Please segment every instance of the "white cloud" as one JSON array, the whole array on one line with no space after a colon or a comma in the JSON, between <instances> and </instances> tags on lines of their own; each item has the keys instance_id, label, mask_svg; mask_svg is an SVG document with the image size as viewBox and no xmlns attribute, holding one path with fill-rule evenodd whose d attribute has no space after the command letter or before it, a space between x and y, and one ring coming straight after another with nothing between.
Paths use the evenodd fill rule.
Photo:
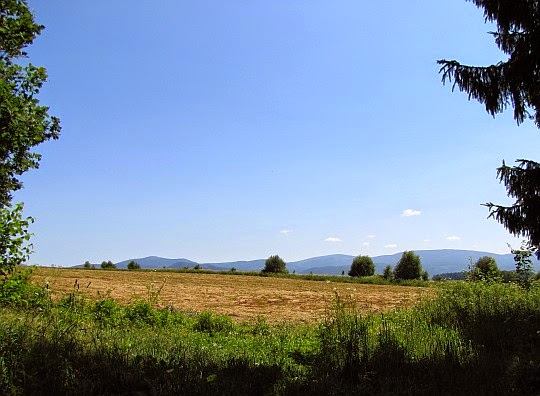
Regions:
<instances>
[{"instance_id":1,"label":"white cloud","mask_svg":"<svg viewBox=\"0 0 540 396\"><path fill-rule=\"evenodd\" d=\"M367 235L367 238L369 239L373 239L377 236L375 235Z\"/></svg>"},{"instance_id":2,"label":"white cloud","mask_svg":"<svg viewBox=\"0 0 540 396\"><path fill-rule=\"evenodd\" d=\"M449 241L457 241L461 240L461 237L457 236L450 236L446 238Z\"/></svg>"},{"instance_id":3,"label":"white cloud","mask_svg":"<svg viewBox=\"0 0 540 396\"><path fill-rule=\"evenodd\" d=\"M368 242L363 242L362 245L364 247L369 247L370 245L370 243Z\"/></svg>"},{"instance_id":4,"label":"white cloud","mask_svg":"<svg viewBox=\"0 0 540 396\"><path fill-rule=\"evenodd\" d=\"M337 242L341 242L341 239L337 237L329 237L324 240L326 242L336 243Z\"/></svg>"},{"instance_id":5,"label":"white cloud","mask_svg":"<svg viewBox=\"0 0 540 396\"><path fill-rule=\"evenodd\" d=\"M282 231L281 229L280 234L285 235L287 235L293 232L293 230L285 229L283 230Z\"/></svg>"},{"instance_id":6,"label":"white cloud","mask_svg":"<svg viewBox=\"0 0 540 396\"><path fill-rule=\"evenodd\" d=\"M423 242L427 243L432 241L429 239L425 239L424 238Z\"/></svg>"},{"instance_id":7,"label":"white cloud","mask_svg":"<svg viewBox=\"0 0 540 396\"><path fill-rule=\"evenodd\" d=\"M407 210L404 210L401 216L404 217L408 217L417 216L421 215L422 212L417 210L409 209L405 209Z\"/></svg>"},{"instance_id":8,"label":"white cloud","mask_svg":"<svg viewBox=\"0 0 540 396\"><path fill-rule=\"evenodd\" d=\"M388 244L383 246L385 247L383 248L392 249L397 248L397 244Z\"/></svg>"}]
</instances>

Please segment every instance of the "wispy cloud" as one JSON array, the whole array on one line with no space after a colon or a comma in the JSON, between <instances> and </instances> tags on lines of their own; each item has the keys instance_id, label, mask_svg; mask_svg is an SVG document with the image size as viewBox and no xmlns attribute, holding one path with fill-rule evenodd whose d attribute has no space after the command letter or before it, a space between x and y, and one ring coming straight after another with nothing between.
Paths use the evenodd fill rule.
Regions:
<instances>
[{"instance_id":1,"label":"wispy cloud","mask_svg":"<svg viewBox=\"0 0 540 396\"><path fill-rule=\"evenodd\" d=\"M280 234L285 235L287 235L293 232L293 230L285 229L283 230L282 231L281 229Z\"/></svg>"},{"instance_id":2,"label":"wispy cloud","mask_svg":"<svg viewBox=\"0 0 540 396\"><path fill-rule=\"evenodd\" d=\"M363 242L362 245L364 247L369 247L370 245L370 243L368 242Z\"/></svg>"},{"instance_id":3,"label":"wispy cloud","mask_svg":"<svg viewBox=\"0 0 540 396\"><path fill-rule=\"evenodd\" d=\"M421 215L422 212L418 210L409 209L405 209L407 210L404 210L401 216L404 217L410 217L417 216Z\"/></svg>"},{"instance_id":4,"label":"wispy cloud","mask_svg":"<svg viewBox=\"0 0 540 396\"><path fill-rule=\"evenodd\" d=\"M450 236L446 238L449 241L457 241L461 240L461 237L457 236Z\"/></svg>"},{"instance_id":5,"label":"wispy cloud","mask_svg":"<svg viewBox=\"0 0 540 396\"><path fill-rule=\"evenodd\" d=\"M384 245L384 248L388 249L392 249L397 248L397 244L386 244L388 245Z\"/></svg>"},{"instance_id":6,"label":"wispy cloud","mask_svg":"<svg viewBox=\"0 0 540 396\"><path fill-rule=\"evenodd\" d=\"M367 235L367 238L369 239L373 239L377 236L372 234L371 235Z\"/></svg>"},{"instance_id":7,"label":"wispy cloud","mask_svg":"<svg viewBox=\"0 0 540 396\"><path fill-rule=\"evenodd\" d=\"M432 241L429 239L425 239L424 238L423 242L427 243Z\"/></svg>"},{"instance_id":8,"label":"wispy cloud","mask_svg":"<svg viewBox=\"0 0 540 396\"><path fill-rule=\"evenodd\" d=\"M329 237L324 240L326 242L336 243L337 242L341 242L341 239L337 237Z\"/></svg>"}]
</instances>

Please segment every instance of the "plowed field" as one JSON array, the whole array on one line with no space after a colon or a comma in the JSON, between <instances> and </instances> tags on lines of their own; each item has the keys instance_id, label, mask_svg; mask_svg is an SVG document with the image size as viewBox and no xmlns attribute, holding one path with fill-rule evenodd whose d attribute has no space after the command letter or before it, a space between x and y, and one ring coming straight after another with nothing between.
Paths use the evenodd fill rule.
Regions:
<instances>
[{"instance_id":1,"label":"plowed field","mask_svg":"<svg viewBox=\"0 0 540 396\"><path fill-rule=\"evenodd\" d=\"M122 303L143 299L152 300L156 296L160 306L170 306L187 311L201 312L207 310L229 315L237 321L251 321L263 315L269 323L286 322L300 322L311 323L322 319L327 308L331 306L335 293L345 298L351 298L361 312L379 312L391 310L397 307L410 306L429 293L429 289L416 287L369 285L249 276L142 271L92 270L47 268L37 268L32 274L32 282L38 285L49 284L54 296L58 297L73 292L81 293L89 298L97 299L108 296Z\"/></svg>"}]
</instances>

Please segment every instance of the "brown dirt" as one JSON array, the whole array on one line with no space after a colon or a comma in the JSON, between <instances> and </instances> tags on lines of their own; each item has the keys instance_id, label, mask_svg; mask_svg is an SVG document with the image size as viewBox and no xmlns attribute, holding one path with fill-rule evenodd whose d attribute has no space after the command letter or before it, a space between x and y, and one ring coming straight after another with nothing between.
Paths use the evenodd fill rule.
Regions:
<instances>
[{"instance_id":1,"label":"brown dirt","mask_svg":"<svg viewBox=\"0 0 540 396\"><path fill-rule=\"evenodd\" d=\"M410 306L429 293L429 289L416 287L369 285L273 278L269 277L237 276L218 274L203 274L143 271L90 270L49 268L37 268L32 274L32 283L42 286L48 283L55 297L76 291L90 298L98 299L108 296L122 303L143 299L148 301L152 300L152 295L157 296L160 306L170 306L187 311L201 312L207 310L229 315L237 321L251 321L263 315L269 323L298 322L311 323L322 319L327 308L331 306L336 291L342 298L351 298L361 312L379 312L391 310L397 307Z\"/></svg>"}]
</instances>

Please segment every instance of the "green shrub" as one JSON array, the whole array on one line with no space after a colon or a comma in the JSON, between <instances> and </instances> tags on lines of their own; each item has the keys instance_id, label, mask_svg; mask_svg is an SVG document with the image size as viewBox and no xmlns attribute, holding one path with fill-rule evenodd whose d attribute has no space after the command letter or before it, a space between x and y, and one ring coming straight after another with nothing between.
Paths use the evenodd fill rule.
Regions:
<instances>
[{"instance_id":1,"label":"green shrub","mask_svg":"<svg viewBox=\"0 0 540 396\"><path fill-rule=\"evenodd\" d=\"M232 321L230 317L222 315L217 315L210 311L205 311L197 316L193 327L194 331L210 333L211 334L226 331L231 331L234 326Z\"/></svg>"},{"instance_id":2,"label":"green shrub","mask_svg":"<svg viewBox=\"0 0 540 396\"><path fill-rule=\"evenodd\" d=\"M101 326L115 326L119 324L122 320L121 316L123 312L123 308L115 301L109 298L95 302L91 308L94 320ZM134 315L131 316L133 319Z\"/></svg>"},{"instance_id":3,"label":"green shrub","mask_svg":"<svg viewBox=\"0 0 540 396\"><path fill-rule=\"evenodd\" d=\"M22 217L23 203L18 203L12 209L10 206L4 207L0 206L0 276L7 277L15 271L16 267L24 263L28 258L32 252L32 245L28 243L32 235L27 230L30 224L34 222L33 218L29 217L25 219ZM1 166L5 166L4 161Z\"/></svg>"},{"instance_id":4,"label":"green shrub","mask_svg":"<svg viewBox=\"0 0 540 396\"><path fill-rule=\"evenodd\" d=\"M30 283L30 277L32 273L32 268L20 268L15 270L11 275L0 280L0 305L5 306L32 308L43 308L50 305L49 289L36 286Z\"/></svg>"},{"instance_id":5,"label":"green shrub","mask_svg":"<svg viewBox=\"0 0 540 396\"><path fill-rule=\"evenodd\" d=\"M139 270L141 268L140 265L136 262L132 260L128 263L127 268L129 270Z\"/></svg>"},{"instance_id":6,"label":"green shrub","mask_svg":"<svg viewBox=\"0 0 540 396\"><path fill-rule=\"evenodd\" d=\"M263 270L261 271L264 273L278 273L287 274L288 272L285 261L280 257L277 255L273 255L268 258L265 262L265 266Z\"/></svg>"},{"instance_id":7,"label":"green shrub","mask_svg":"<svg viewBox=\"0 0 540 396\"><path fill-rule=\"evenodd\" d=\"M137 324L141 324L152 325L156 323L156 315L155 311L150 303L146 301L138 301L131 304L125 308L125 315L127 319L133 323Z\"/></svg>"},{"instance_id":8,"label":"green shrub","mask_svg":"<svg viewBox=\"0 0 540 396\"><path fill-rule=\"evenodd\" d=\"M420 279L422 274L422 267L420 257L412 251L405 251L400 259L396 265L394 269L394 278L398 280L409 280Z\"/></svg>"},{"instance_id":9,"label":"green shrub","mask_svg":"<svg viewBox=\"0 0 540 396\"><path fill-rule=\"evenodd\" d=\"M375 266L372 259L368 256L361 256L361 255L354 258L349 271L348 275L352 277L361 277L370 276L374 275L375 271Z\"/></svg>"},{"instance_id":10,"label":"green shrub","mask_svg":"<svg viewBox=\"0 0 540 396\"><path fill-rule=\"evenodd\" d=\"M467 280L472 281L491 281L499 279L500 273L496 261L493 257L487 256L483 256L476 261L471 267L469 272L467 274Z\"/></svg>"},{"instance_id":11,"label":"green shrub","mask_svg":"<svg viewBox=\"0 0 540 396\"><path fill-rule=\"evenodd\" d=\"M383 275L383 279L390 281L392 280L394 275L393 276L393 271L391 266L389 265L387 265L384 270Z\"/></svg>"},{"instance_id":12,"label":"green shrub","mask_svg":"<svg viewBox=\"0 0 540 396\"><path fill-rule=\"evenodd\" d=\"M116 265L111 261L110 260L108 261L103 261L101 264L101 268L104 269L116 269Z\"/></svg>"}]
</instances>

